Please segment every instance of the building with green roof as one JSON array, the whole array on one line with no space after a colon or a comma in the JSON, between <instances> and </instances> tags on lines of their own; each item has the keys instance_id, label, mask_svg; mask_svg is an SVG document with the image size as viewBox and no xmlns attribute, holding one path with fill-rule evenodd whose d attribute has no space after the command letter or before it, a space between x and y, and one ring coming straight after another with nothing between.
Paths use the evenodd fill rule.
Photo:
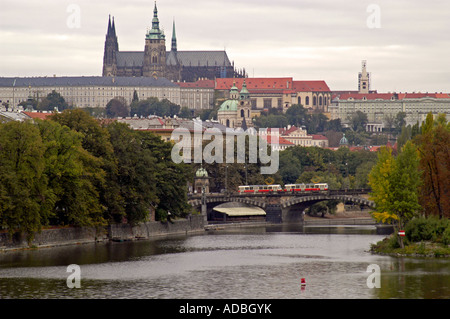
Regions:
<instances>
[{"instance_id":1,"label":"building with green roof","mask_svg":"<svg viewBox=\"0 0 450 319\"><path fill-rule=\"evenodd\" d=\"M237 128L241 127L245 130L249 127L253 127L253 123L251 117L251 104L250 95L244 79L244 82L242 88L240 92L234 83L230 90L230 98L222 103L217 112L218 120L221 124L227 127L232 128Z\"/></svg>"}]
</instances>

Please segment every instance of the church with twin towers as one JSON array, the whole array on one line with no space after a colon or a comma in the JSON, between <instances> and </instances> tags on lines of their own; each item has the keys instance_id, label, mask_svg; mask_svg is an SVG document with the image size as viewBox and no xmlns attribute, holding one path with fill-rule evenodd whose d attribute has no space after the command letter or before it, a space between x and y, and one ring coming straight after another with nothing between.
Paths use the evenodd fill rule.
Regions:
<instances>
[{"instance_id":1,"label":"church with twin towers","mask_svg":"<svg viewBox=\"0 0 450 319\"><path fill-rule=\"evenodd\" d=\"M170 52L166 47L166 37L163 30L160 30L157 7L155 2L151 27L146 33L144 51L120 51L114 18L109 18L104 50L103 65L102 76L151 77L157 78L162 77L175 82L192 82L202 79L231 78L235 77L238 78L246 77L245 69L237 70L234 65L229 59L225 50L219 51L179 51L177 47L177 39L175 29L175 21L173 22L171 44Z\"/></svg>"}]
</instances>

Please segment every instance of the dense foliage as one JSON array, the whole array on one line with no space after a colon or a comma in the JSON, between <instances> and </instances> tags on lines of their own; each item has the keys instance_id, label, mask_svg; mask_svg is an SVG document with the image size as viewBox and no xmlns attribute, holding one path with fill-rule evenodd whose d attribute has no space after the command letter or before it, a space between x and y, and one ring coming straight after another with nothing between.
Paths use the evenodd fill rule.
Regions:
<instances>
[{"instance_id":1,"label":"dense foliage","mask_svg":"<svg viewBox=\"0 0 450 319\"><path fill-rule=\"evenodd\" d=\"M398 238L395 234L371 246L372 252L381 253L407 255L415 255L435 257L446 257L450 256L450 219L440 219L436 217L415 217L405 226L404 248L401 248Z\"/></svg>"},{"instance_id":2,"label":"dense foliage","mask_svg":"<svg viewBox=\"0 0 450 319\"><path fill-rule=\"evenodd\" d=\"M184 164L176 164L169 158L172 145L149 132L135 131L125 125L114 121L102 124L81 110L67 110L52 116L51 120L30 122L10 122L0 125L0 207L0 225L11 233L18 231L26 233L29 240L45 225L101 226L110 223L126 221L133 224L147 220L151 212L155 212L157 220L165 219L169 210L173 216L185 216L189 211L186 199L187 170Z\"/></svg>"},{"instance_id":3,"label":"dense foliage","mask_svg":"<svg viewBox=\"0 0 450 319\"><path fill-rule=\"evenodd\" d=\"M448 151L450 146L450 125L443 114L434 119L431 112L418 130L418 126L406 129L403 125L400 137L401 144L404 144L396 158L386 147L379 152L378 160L369 175L369 183L372 187L373 192L370 197L376 202L376 211L372 214L378 221L394 224L395 230L391 240L379 245L378 250L381 246L387 249L395 248L393 243L397 242L399 247L403 249L404 245L403 237L397 235L397 230L405 230L407 242L430 241L448 245L450 230L449 224L450 210L450 155Z\"/></svg>"}]
</instances>

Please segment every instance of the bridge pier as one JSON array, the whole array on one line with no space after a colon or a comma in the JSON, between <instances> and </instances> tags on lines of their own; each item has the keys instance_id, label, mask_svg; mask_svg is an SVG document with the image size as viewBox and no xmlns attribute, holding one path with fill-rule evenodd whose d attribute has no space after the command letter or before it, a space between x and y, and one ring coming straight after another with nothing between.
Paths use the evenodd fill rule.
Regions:
<instances>
[{"instance_id":1,"label":"bridge pier","mask_svg":"<svg viewBox=\"0 0 450 319\"><path fill-rule=\"evenodd\" d=\"M273 223L282 223L283 219L282 218L283 214L282 212L282 208L280 204L268 204L265 209L266 215L266 222Z\"/></svg>"},{"instance_id":2,"label":"bridge pier","mask_svg":"<svg viewBox=\"0 0 450 319\"><path fill-rule=\"evenodd\" d=\"M303 211L308 207L305 206L294 206L290 207L282 208L282 222L285 223L302 223L304 219L303 215Z\"/></svg>"},{"instance_id":3,"label":"bridge pier","mask_svg":"<svg viewBox=\"0 0 450 319\"><path fill-rule=\"evenodd\" d=\"M207 205L206 196L205 192L202 193L201 202L201 214L203 218L203 224L206 225L208 224L208 212Z\"/></svg>"}]
</instances>

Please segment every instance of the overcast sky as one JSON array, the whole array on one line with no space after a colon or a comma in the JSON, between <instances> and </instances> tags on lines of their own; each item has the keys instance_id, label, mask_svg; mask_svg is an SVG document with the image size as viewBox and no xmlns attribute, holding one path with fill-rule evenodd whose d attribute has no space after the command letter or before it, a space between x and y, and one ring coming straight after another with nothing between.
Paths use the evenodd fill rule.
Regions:
<instances>
[{"instance_id":1,"label":"overcast sky","mask_svg":"<svg viewBox=\"0 0 450 319\"><path fill-rule=\"evenodd\" d=\"M395 91L450 92L450 1L429 0L394 1L376 0L270 0L157 0L159 23L165 32L169 50L172 33L172 21L175 20L178 50L226 50L229 57L240 68L245 68L250 77L292 77L296 80L325 80L332 90L355 90L362 60L367 60L367 67L372 77L372 88L382 92ZM114 15L120 51L143 51L145 34L152 21L154 1L144 0L112 0L104 1L82 0L0 0L0 76L50 76L101 75L105 35L109 14Z\"/></svg>"}]
</instances>

